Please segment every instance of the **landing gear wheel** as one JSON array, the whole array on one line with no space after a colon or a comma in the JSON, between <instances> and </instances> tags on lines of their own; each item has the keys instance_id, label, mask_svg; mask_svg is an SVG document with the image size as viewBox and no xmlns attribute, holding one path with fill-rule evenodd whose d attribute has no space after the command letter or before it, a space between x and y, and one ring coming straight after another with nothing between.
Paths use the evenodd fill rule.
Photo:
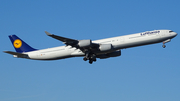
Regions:
<instances>
[{"instance_id":1,"label":"landing gear wheel","mask_svg":"<svg viewBox=\"0 0 180 101\"><path fill-rule=\"evenodd\" d=\"M85 50L85 55L83 59L85 61L89 60L89 63L92 64L94 62L96 62L96 55L89 50Z\"/></svg>"},{"instance_id":2,"label":"landing gear wheel","mask_svg":"<svg viewBox=\"0 0 180 101\"><path fill-rule=\"evenodd\" d=\"M82 59L85 61L89 60L85 57Z\"/></svg>"},{"instance_id":3,"label":"landing gear wheel","mask_svg":"<svg viewBox=\"0 0 180 101\"><path fill-rule=\"evenodd\" d=\"M95 62L98 60L96 59L92 60Z\"/></svg>"},{"instance_id":4,"label":"landing gear wheel","mask_svg":"<svg viewBox=\"0 0 180 101\"><path fill-rule=\"evenodd\" d=\"M163 44L163 46L161 47L165 48L167 46Z\"/></svg>"},{"instance_id":5,"label":"landing gear wheel","mask_svg":"<svg viewBox=\"0 0 180 101\"><path fill-rule=\"evenodd\" d=\"M90 56L90 60L95 62L96 60L96 56L97 55L93 54Z\"/></svg>"},{"instance_id":6,"label":"landing gear wheel","mask_svg":"<svg viewBox=\"0 0 180 101\"><path fill-rule=\"evenodd\" d=\"M89 63L92 64L94 62L91 60L89 60Z\"/></svg>"}]
</instances>

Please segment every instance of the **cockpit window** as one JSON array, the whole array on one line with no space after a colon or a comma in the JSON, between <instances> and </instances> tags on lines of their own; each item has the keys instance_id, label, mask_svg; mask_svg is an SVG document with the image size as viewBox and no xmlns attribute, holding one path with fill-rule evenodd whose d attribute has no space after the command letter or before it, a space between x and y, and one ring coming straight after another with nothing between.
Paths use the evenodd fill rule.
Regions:
<instances>
[{"instance_id":1,"label":"cockpit window","mask_svg":"<svg viewBox=\"0 0 180 101\"><path fill-rule=\"evenodd\" d=\"M173 32L174 31L169 31L169 33Z\"/></svg>"}]
</instances>

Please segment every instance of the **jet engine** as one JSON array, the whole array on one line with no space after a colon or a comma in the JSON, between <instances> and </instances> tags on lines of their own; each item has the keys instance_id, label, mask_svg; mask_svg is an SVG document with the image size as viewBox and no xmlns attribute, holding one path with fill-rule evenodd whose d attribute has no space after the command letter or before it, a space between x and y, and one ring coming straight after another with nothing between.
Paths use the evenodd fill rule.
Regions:
<instances>
[{"instance_id":1,"label":"jet engine","mask_svg":"<svg viewBox=\"0 0 180 101\"><path fill-rule=\"evenodd\" d=\"M112 49L112 45L110 44L102 44L99 46L99 50L102 51L108 51Z\"/></svg>"},{"instance_id":2,"label":"jet engine","mask_svg":"<svg viewBox=\"0 0 180 101\"><path fill-rule=\"evenodd\" d=\"M79 40L78 46L81 47L86 47L91 46L92 42L91 40Z\"/></svg>"}]
</instances>

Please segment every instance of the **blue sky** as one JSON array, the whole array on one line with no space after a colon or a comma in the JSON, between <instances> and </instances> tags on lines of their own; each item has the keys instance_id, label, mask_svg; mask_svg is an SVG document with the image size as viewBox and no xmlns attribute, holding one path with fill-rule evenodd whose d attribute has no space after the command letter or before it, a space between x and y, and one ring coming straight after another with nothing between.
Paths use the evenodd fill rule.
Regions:
<instances>
[{"instance_id":1,"label":"blue sky","mask_svg":"<svg viewBox=\"0 0 180 101\"><path fill-rule=\"evenodd\" d=\"M103 60L98 59L97 62L91 65L80 58L74 58L52 61L39 61L13 58L11 55L3 53L2 51L15 51L7 35L15 34L17 35L33 47L38 49L42 49L64 45L60 42L47 36L44 32L45 30L58 35L75 39L90 39L94 40L148 31L159 29L170 29L180 34L180 1L178 0L97 0L17 0L0 0L0 31L1 35L0 42L1 47L0 58L0 101L178 101L180 98L180 59L179 46L180 40L179 35L169 43L165 49L162 48L162 43L157 44L126 49L122 50L122 56Z\"/></svg>"}]
</instances>

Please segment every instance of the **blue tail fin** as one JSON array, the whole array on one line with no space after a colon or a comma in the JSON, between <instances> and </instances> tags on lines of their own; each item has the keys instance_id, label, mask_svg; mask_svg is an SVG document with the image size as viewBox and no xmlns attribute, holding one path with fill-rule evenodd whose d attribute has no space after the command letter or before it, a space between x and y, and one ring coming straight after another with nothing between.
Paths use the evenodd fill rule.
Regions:
<instances>
[{"instance_id":1,"label":"blue tail fin","mask_svg":"<svg viewBox=\"0 0 180 101\"><path fill-rule=\"evenodd\" d=\"M15 35L10 35L9 37L16 51L16 52L20 53L34 51L38 49L35 49L30 46L18 37Z\"/></svg>"}]
</instances>

